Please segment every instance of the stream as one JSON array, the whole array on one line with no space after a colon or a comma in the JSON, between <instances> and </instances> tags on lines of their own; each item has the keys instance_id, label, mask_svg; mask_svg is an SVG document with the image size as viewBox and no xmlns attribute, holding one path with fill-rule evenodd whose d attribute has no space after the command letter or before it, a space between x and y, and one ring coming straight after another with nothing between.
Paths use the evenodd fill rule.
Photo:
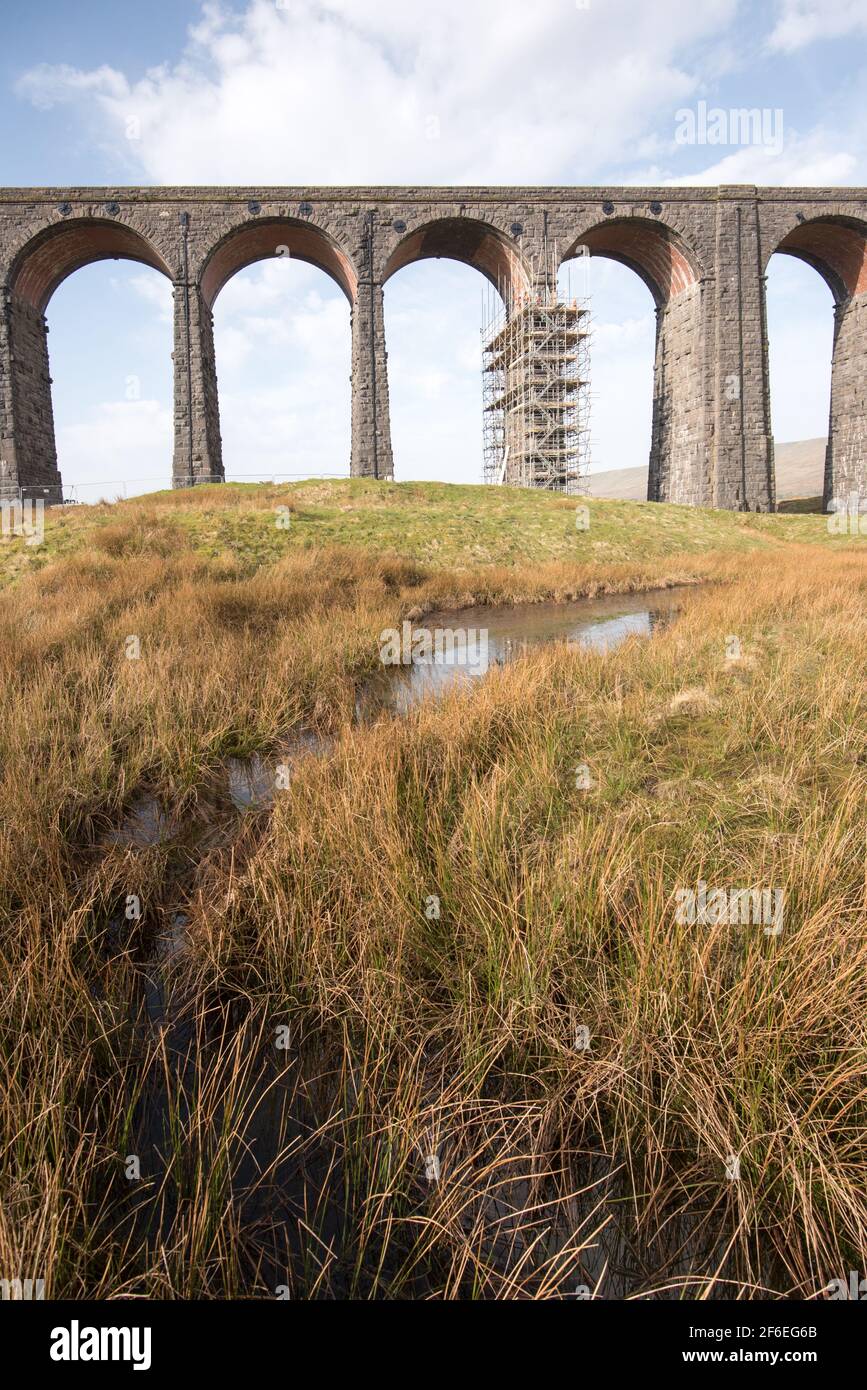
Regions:
<instances>
[{"instance_id":1,"label":"stream","mask_svg":"<svg viewBox=\"0 0 867 1390\"><path fill-rule=\"evenodd\" d=\"M186 948L185 880L190 885L200 864L213 845L231 843L239 816L267 811L284 779L301 758L324 755L333 741L301 729L286 736L270 754L226 760L213 808L207 802L197 810L197 832L186 822L184 841L188 867L172 887L175 909L159 913L163 925L153 934L150 955L142 967L142 1012L135 1025L162 1030L173 1081L152 1077L137 1107L137 1141L149 1170L165 1173L169 1165L170 1091L188 1119L193 1113L202 1073L220 1074L210 1060L213 1037L192 1023L182 1001L172 996L171 964ZM245 1220L255 1222L279 1212L288 1245L298 1256L298 1213L317 1189L324 1231L338 1246L345 1212L340 1177L320 1154L305 1152L305 1140L347 1100L325 1084L328 1067L310 1063L318 1044L298 1037L279 1058L261 1033L250 1038L243 1123L232 1187ZM469 667L456 652L415 655L407 664L382 667L360 684L356 706L357 723L404 715L420 702L482 679L491 668L513 661L541 643L571 643L608 652L632 636L649 637L675 620L694 588L684 587L569 602L482 607L428 615L416 629L456 628L486 632L486 651ZM639 1287L649 1272L616 1214L631 1205L614 1160L598 1152L586 1156L587 1196L570 1200L557 1219L564 1240L586 1226L588 1234L604 1225L581 1261L600 1296L620 1298ZM107 842L119 849L141 850L172 842L178 830L157 798L141 794ZM526 1238L519 1229L522 1210L530 1196L524 1180L515 1175L491 1200L503 1250L490 1253L507 1268L522 1257ZM687 1231L673 1238L684 1274L693 1266L699 1253ZM285 1253L266 1262L265 1286L280 1282ZM161 1238L143 1207L149 1240ZM156 1225L165 1222L171 1210L163 1204ZM257 1179L265 1172L269 1176L264 1192Z\"/></svg>"}]
</instances>

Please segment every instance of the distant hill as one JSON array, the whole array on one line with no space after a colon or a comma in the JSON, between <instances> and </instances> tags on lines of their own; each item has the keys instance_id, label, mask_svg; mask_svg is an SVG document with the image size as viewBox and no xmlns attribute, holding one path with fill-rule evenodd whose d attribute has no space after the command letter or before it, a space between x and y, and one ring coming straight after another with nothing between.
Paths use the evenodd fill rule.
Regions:
<instances>
[{"instance_id":1,"label":"distant hill","mask_svg":"<svg viewBox=\"0 0 867 1390\"><path fill-rule=\"evenodd\" d=\"M821 497L823 490L826 440L820 438L786 443L777 443L775 449L775 463L777 494L778 501L786 501L798 498ZM647 467L634 467L591 474L589 481L591 496L617 500L645 500L647 491Z\"/></svg>"}]
</instances>

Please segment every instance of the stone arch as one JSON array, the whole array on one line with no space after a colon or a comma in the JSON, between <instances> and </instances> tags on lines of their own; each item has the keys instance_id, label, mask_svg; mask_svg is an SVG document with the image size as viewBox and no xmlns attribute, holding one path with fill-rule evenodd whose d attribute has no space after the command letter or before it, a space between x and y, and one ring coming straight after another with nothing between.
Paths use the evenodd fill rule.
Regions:
<instances>
[{"instance_id":1,"label":"stone arch","mask_svg":"<svg viewBox=\"0 0 867 1390\"><path fill-rule=\"evenodd\" d=\"M564 262L576 255L580 245L588 245L591 256L597 255L618 261L634 271L648 287L657 307L663 307L674 297L700 282L702 271L698 256L682 235L669 225L654 219L639 217L610 217L596 223L578 236L562 258Z\"/></svg>"},{"instance_id":2,"label":"stone arch","mask_svg":"<svg viewBox=\"0 0 867 1390\"><path fill-rule=\"evenodd\" d=\"M107 218L69 218L37 233L19 250L10 267L9 287L12 294L43 315L55 290L74 271L94 262L106 259L127 259L146 264L173 279L173 271L157 248L140 232L125 223Z\"/></svg>"},{"instance_id":3,"label":"stone arch","mask_svg":"<svg viewBox=\"0 0 867 1390\"><path fill-rule=\"evenodd\" d=\"M562 259L566 261L575 256L581 246L588 246L590 254L618 261L636 273L650 291L656 310L656 341L654 357L651 435L648 474L648 500L710 505L711 497L710 461L705 420L705 376L702 301L703 266L695 249L676 228L656 218L638 217L608 217L595 222L577 236Z\"/></svg>"},{"instance_id":4,"label":"stone arch","mask_svg":"<svg viewBox=\"0 0 867 1390\"><path fill-rule=\"evenodd\" d=\"M195 284L191 289L194 323L191 331L196 341L195 353L201 365L201 416L203 441L198 451L202 460L201 471L207 476L223 474L222 445L217 377L217 361L214 340L214 306L221 291L235 274L261 261L280 258L304 262L324 272L342 291L354 316L359 278L353 258L334 236L313 222L295 216L270 215L255 217L228 227L206 250L199 266L192 274Z\"/></svg>"},{"instance_id":5,"label":"stone arch","mask_svg":"<svg viewBox=\"0 0 867 1390\"><path fill-rule=\"evenodd\" d=\"M62 501L62 486L57 457L45 312L56 289L74 272L90 264L107 259L125 259L145 264L174 280L173 270L160 250L142 233L123 221L101 216L69 217L34 232L25 239L11 259L8 274L8 345L10 368L6 411L9 432L0 442L2 461L1 492L20 488L23 494L55 503Z\"/></svg>"},{"instance_id":6,"label":"stone arch","mask_svg":"<svg viewBox=\"0 0 867 1390\"><path fill-rule=\"evenodd\" d=\"M312 223L297 218L281 217L262 217L234 227L225 234L207 253L198 278L204 305L211 310L221 289L236 272L261 260L282 255L287 255L317 266L338 284L351 304L355 302L358 284L358 275L351 256L331 235Z\"/></svg>"},{"instance_id":7,"label":"stone arch","mask_svg":"<svg viewBox=\"0 0 867 1390\"><path fill-rule=\"evenodd\" d=\"M382 277L383 284L405 266L424 259L441 258L456 260L480 271L505 298L526 292L531 288L532 278L529 267L518 243L490 223L469 216L452 216L424 222L407 232L393 249L386 262Z\"/></svg>"},{"instance_id":8,"label":"stone arch","mask_svg":"<svg viewBox=\"0 0 867 1390\"><path fill-rule=\"evenodd\" d=\"M813 267L825 279L838 305L857 295L867 293L867 223L855 218L830 215L809 219L797 220L794 225L777 243L769 254L782 253L801 259Z\"/></svg>"},{"instance_id":9,"label":"stone arch","mask_svg":"<svg viewBox=\"0 0 867 1390\"><path fill-rule=\"evenodd\" d=\"M383 286L402 269L425 260L442 259L454 261L480 273L496 290L510 313L514 302L531 291L533 280L530 265L518 241L487 221L473 215L447 215L423 220L403 231L384 263L381 280ZM384 343L384 317L380 291L379 313L383 315L383 347Z\"/></svg>"},{"instance_id":10,"label":"stone arch","mask_svg":"<svg viewBox=\"0 0 867 1390\"><path fill-rule=\"evenodd\" d=\"M823 502L826 509L846 506L863 504L867 494L867 219L832 213L811 218L800 214L769 251L764 269L775 252L795 257L813 267L829 287L834 301L834 321L828 432L824 471Z\"/></svg>"}]
</instances>

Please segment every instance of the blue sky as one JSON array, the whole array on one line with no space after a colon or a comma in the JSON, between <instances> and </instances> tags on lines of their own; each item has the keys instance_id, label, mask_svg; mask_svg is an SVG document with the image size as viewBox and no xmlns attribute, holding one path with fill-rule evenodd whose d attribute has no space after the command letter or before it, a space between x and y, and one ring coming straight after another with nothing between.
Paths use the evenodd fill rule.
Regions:
<instances>
[{"instance_id":1,"label":"blue sky","mask_svg":"<svg viewBox=\"0 0 867 1390\"><path fill-rule=\"evenodd\" d=\"M676 183L866 184L867 0L656 0L534 0L445 0L419 8L398 0L243 0L233 5L157 0L146 6L94 0L50 0L6 14L0 68L0 182L4 185L194 183ZM283 258L244 270L227 285L216 304L216 342L226 466L229 476L349 470L348 308L340 292L317 270ZM168 283L147 267L111 261L80 270L60 286L48 308L58 447L64 482L84 500L165 485L171 473L171 327ZM481 476L480 276L466 267L439 260L405 268L386 287L386 320L397 476L477 482ZM596 259L592 264L594 470L645 464L649 447L654 315L648 291L629 270ZM827 421L832 321L831 295L815 271L778 255L769 268L769 305L774 431L779 440L823 435ZM756 107L782 112L782 139L771 146L679 144L677 114L703 102L722 108Z\"/></svg>"}]
</instances>

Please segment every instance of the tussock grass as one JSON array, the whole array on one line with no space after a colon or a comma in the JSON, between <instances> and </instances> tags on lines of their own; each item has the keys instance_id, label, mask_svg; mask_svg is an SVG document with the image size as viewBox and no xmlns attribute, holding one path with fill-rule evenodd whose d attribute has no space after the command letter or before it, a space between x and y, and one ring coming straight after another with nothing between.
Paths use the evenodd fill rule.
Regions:
<instances>
[{"instance_id":1,"label":"tussock grass","mask_svg":"<svg viewBox=\"0 0 867 1390\"><path fill-rule=\"evenodd\" d=\"M0 608L0 932L0 1274L46 1279L46 1296L264 1296L569 1297L578 1285L609 1296L810 1296L864 1258L865 1175L865 587L864 547L759 546L753 551L642 556L603 565L588 557L454 570L380 548L298 546L266 566L221 546L214 555L171 517L183 500L149 503L129 526L114 521L7 590ZM534 650L474 688L364 728L353 724L356 687L376 662L378 632L408 616L462 604L562 598L705 580L673 629L605 655L559 647ZM283 732L302 724L331 736L320 757L302 758L271 812L233 817L219 786L227 756L278 747ZM677 924L675 892L702 879L712 886L784 888L785 930ZM115 833L143 794L163 804L172 835L144 847ZM586 762L594 786L578 791L573 770ZM741 659L726 658L728 635L741 638ZM130 1154L141 1158L140 1180L124 1175ZM128 636L140 638L141 659L125 658ZM142 917L124 916L130 894L141 899ZM740 1158L740 1180L725 1176L731 1154Z\"/></svg>"},{"instance_id":2,"label":"tussock grass","mask_svg":"<svg viewBox=\"0 0 867 1390\"><path fill-rule=\"evenodd\" d=\"M677 626L651 643L636 641L609 657L563 649L541 651L494 675L471 698L456 695L343 741L328 759L304 764L253 854L201 888L191 935L212 977L273 1009L279 999L377 1050L378 1067L365 1071L365 1122L345 1143L365 1155L365 1213L375 1206L390 1239L417 1135L434 1132L486 1173L487 1126L500 1126L494 1163L519 1157L527 1197L535 1173L549 1193L578 1192L589 1178L581 1153L605 1153L628 1173L628 1239L649 1244L638 1289L714 1292L813 1294L860 1257L867 1239L863 1142L865 1111L865 806L867 802L864 568L853 557L795 567L762 566L746 581L698 596ZM583 1267L581 1250L567 1249L568 1219L554 1267L530 1255L514 1277L515 1252L494 1272L483 1236L464 1230L464 1169L404 1218L449 1252L442 1292L566 1289ZM678 926L674 891L702 880L727 887L779 886L785 890L785 929L777 940L757 926ZM675 1275L651 1264L658 1231L699 1218L718 1232L710 1262L691 1244ZM375 1136L392 1132L398 1111L402 1149L383 1174ZM579 761L590 764L596 787L576 792L571 771ZM726 662L725 638L739 633L745 658ZM593 1038L589 1052L575 1052L575 1027L583 1022ZM705 691L706 703L675 703L684 689ZM438 921L424 915L431 893L441 901ZM740 1158L740 1180L725 1176L729 1155Z\"/></svg>"}]
</instances>

